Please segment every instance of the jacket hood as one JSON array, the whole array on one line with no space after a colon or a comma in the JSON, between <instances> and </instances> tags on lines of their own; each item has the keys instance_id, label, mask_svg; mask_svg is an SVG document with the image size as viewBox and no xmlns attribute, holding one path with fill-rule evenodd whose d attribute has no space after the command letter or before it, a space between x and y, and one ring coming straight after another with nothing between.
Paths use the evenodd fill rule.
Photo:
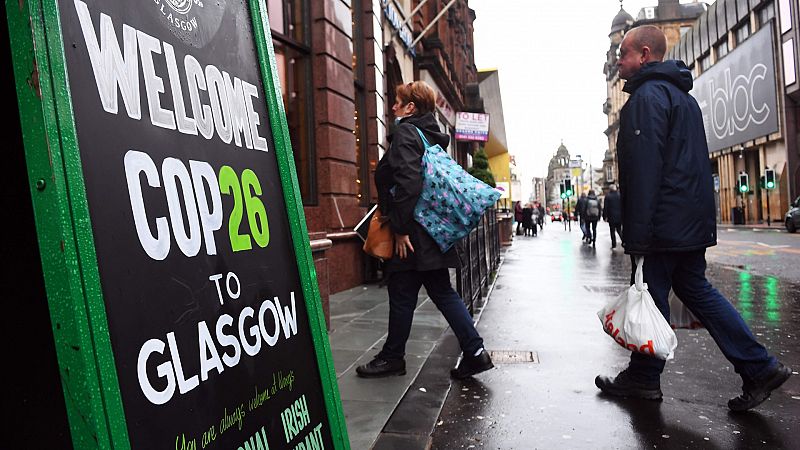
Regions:
<instances>
[{"instance_id":1,"label":"jacket hood","mask_svg":"<svg viewBox=\"0 0 800 450\"><path fill-rule=\"evenodd\" d=\"M433 113L427 113L420 116L410 116L402 119L400 123L408 123L413 125L422 130L432 145L439 144L442 148L446 148L449 144L450 136L441 132L439 125L434 116Z\"/></svg>"},{"instance_id":2,"label":"jacket hood","mask_svg":"<svg viewBox=\"0 0 800 450\"><path fill-rule=\"evenodd\" d=\"M652 62L645 65L641 68L639 72L629 79L624 86L623 91L631 94L645 82L651 80L665 80L670 82L686 93L691 90L693 86L693 80L691 72L687 67L683 61L675 60L669 60L662 62Z\"/></svg>"}]
</instances>

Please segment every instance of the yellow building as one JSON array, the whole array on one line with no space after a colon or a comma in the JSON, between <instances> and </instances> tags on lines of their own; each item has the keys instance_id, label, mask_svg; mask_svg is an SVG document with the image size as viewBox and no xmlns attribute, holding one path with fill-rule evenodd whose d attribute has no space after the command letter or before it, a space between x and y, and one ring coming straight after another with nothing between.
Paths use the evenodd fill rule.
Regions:
<instances>
[{"instance_id":1,"label":"yellow building","mask_svg":"<svg viewBox=\"0 0 800 450\"><path fill-rule=\"evenodd\" d=\"M484 149L488 157L490 169L497 183L508 183L508 200L504 203L502 199L499 207L510 208L511 200L514 196L510 186L514 186L511 168L511 157L509 153L505 129L499 79L499 72L495 69L478 71L478 77L481 96L484 100L484 108L489 117L489 133L488 140L484 145Z\"/></svg>"}]
</instances>

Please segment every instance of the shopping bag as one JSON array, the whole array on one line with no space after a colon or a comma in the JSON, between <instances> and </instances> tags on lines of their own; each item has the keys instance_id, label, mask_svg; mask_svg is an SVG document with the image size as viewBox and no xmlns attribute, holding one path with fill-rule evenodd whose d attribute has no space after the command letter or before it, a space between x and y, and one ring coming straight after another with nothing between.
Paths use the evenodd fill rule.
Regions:
<instances>
[{"instance_id":1,"label":"shopping bag","mask_svg":"<svg viewBox=\"0 0 800 450\"><path fill-rule=\"evenodd\" d=\"M670 324L673 329L694 329L703 328L702 324L677 296L674 291L670 291L669 299L670 319Z\"/></svg>"},{"instance_id":2,"label":"shopping bag","mask_svg":"<svg viewBox=\"0 0 800 450\"><path fill-rule=\"evenodd\" d=\"M388 218L381 215L380 209L376 209L370 220L367 237L362 248L364 252L371 256L385 260L392 259L394 248L394 235L390 228Z\"/></svg>"},{"instance_id":3,"label":"shopping bag","mask_svg":"<svg viewBox=\"0 0 800 450\"><path fill-rule=\"evenodd\" d=\"M629 350L653 356L663 360L668 360L673 358L677 342L675 333L656 306L643 279L643 257L636 257L636 264L635 283L618 297L610 302L597 313L606 333L610 336L621 346Z\"/></svg>"},{"instance_id":4,"label":"shopping bag","mask_svg":"<svg viewBox=\"0 0 800 450\"><path fill-rule=\"evenodd\" d=\"M501 195L499 191L470 175L448 155L440 145L431 145L422 132L416 128L426 148L422 158L423 180L423 189L414 211L415 220L424 228L437 244L443 253L451 248L456 241L468 235L470 231L476 227L486 209L494 205Z\"/></svg>"}]
</instances>

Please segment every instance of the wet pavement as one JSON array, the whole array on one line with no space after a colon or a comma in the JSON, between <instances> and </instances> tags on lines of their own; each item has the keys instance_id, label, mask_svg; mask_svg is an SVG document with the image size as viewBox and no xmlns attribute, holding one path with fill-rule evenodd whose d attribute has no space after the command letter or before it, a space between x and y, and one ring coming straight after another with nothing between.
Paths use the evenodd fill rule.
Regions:
<instances>
[{"instance_id":1,"label":"wet pavement","mask_svg":"<svg viewBox=\"0 0 800 450\"><path fill-rule=\"evenodd\" d=\"M784 281L800 284L800 233L791 234L782 230L721 226L718 231L718 245L709 249L707 253L708 260L722 265L726 265L747 271L753 274L768 276L775 276Z\"/></svg>"},{"instance_id":2,"label":"wet pavement","mask_svg":"<svg viewBox=\"0 0 800 450\"><path fill-rule=\"evenodd\" d=\"M677 330L679 345L662 378L663 402L621 401L601 395L592 382L597 374L613 375L626 366L629 355L603 332L595 311L628 286L630 259L619 249L611 251L607 225L600 223L597 250L582 244L575 226L570 234L557 224L548 224L538 237L517 237L507 252L496 285L478 326L490 351L532 352L536 362L501 362L498 356L495 369L470 380L453 383L432 435L432 449L486 448L491 449L614 449L619 448L800 449L800 376L795 375L800 364L800 286L787 277L764 275L770 271L741 270L732 265L709 263L708 276L718 289L733 302L762 343L795 371L794 376L753 413L729 414L726 401L740 392L740 380L705 330Z\"/></svg>"}]
</instances>

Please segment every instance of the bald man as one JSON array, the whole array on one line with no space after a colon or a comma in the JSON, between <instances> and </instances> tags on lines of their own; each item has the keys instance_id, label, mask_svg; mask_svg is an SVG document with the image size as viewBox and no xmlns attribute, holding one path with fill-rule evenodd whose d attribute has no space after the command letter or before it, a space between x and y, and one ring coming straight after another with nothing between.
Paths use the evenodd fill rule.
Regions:
<instances>
[{"instance_id":1,"label":"bald man","mask_svg":"<svg viewBox=\"0 0 800 450\"><path fill-rule=\"evenodd\" d=\"M776 360L755 338L735 308L706 279L705 249L716 244L716 222L710 163L701 112L695 99L688 94L693 84L692 74L681 61L662 61L666 51L666 37L656 26L642 26L629 31L621 43L618 67L620 77L627 81L623 90L631 95L621 112L617 145L623 213L623 246L627 254L644 258L643 270L644 280L660 312L669 321L668 296L671 288L707 329L723 353L743 379L742 394L727 403L732 411L745 411L759 405L791 376L791 370ZM604 393L615 396L661 400L660 377L666 362L649 354L632 352L629 367L613 378L598 376L594 382Z\"/></svg>"}]
</instances>

